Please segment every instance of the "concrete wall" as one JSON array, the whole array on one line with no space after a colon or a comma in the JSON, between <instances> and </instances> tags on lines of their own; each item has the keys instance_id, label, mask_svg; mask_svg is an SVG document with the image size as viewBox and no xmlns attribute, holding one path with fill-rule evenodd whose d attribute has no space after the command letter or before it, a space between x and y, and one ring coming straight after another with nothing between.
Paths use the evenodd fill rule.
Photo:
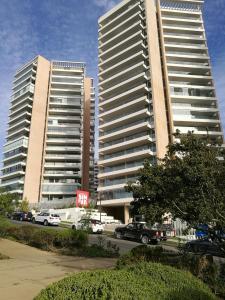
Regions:
<instances>
[{"instance_id":1,"label":"concrete wall","mask_svg":"<svg viewBox=\"0 0 225 300\"><path fill-rule=\"evenodd\" d=\"M30 130L28 150L26 168L26 169L23 198L27 198L30 203L35 203L39 201L40 193L41 176L42 162L43 149L45 129L45 122L47 105L48 93L49 78L50 68L50 62L43 57L39 56L38 58L36 80L34 93L32 113Z\"/></svg>"},{"instance_id":2,"label":"concrete wall","mask_svg":"<svg viewBox=\"0 0 225 300\"><path fill-rule=\"evenodd\" d=\"M163 79L161 58L158 34L157 21L156 6L154 0L145 0L146 15L147 35L149 55L149 60L151 75L152 96L153 100L153 104L154 118L156 138L156 143L157 157L162 158L165 156L166 151L166 147L169 143L168 134L167 120L165 100L164 92Z\"/></svg>"}]
</instances>

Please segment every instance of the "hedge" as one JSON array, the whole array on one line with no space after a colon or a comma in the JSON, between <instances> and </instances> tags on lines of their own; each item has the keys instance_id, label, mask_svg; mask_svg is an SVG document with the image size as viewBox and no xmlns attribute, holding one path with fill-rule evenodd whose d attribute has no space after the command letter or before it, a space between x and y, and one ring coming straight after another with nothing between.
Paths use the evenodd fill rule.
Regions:
<instances>
[{"instance_id":1,"label":"hedge","mask_svg":"<svg viewBox=\"0 0 225 300\"><path fill-rule=\"evenodd\" d=\"M62 254L67 255L79 256L94 257L119 257L119 248L111 243L104 243L100 240L99 244L88 246L88 232L80 230L64 229L57 230L43 227L44 228L35 227L31 225L20 225L12 224L7 218L0 217L0 237L7 238L12 238L18 241L37 248L49 251L56 251ZM99 239L102 239L100 236Z\"/></svg>"},{"instance_id":2,"label":"hedge","mask_svg":"<svg viewBox=\"0 0 225 300\"><path fill-rule=\"evenodd\" d=\"M84 272L71 276L51 285L41 292L34 300L182 300L215 300L217 299L206 285L189 273L184 271L178 270L172 267L163 265L156 263L140 263L140 264L119 270L104 270L92 272Z\"/></svg>"},{"instance_id":3,"label":"hedge","mask_svg":"<svg viewBox=\"0 0 225 300\"><path fill-rule=\"evenodd\" d=\"M49 228L40 228L29 225L17 225L13 224L8 220L4 218L0 218L0 237L6 238L9 237L14 238L15 240L23 242L27 244L41 249L48 250L52 250L52 248L75 248L73 247L79 248L86 247L88 240L88 236L86 232L69 229L57 230Z\"/></svg>"}]
</instances>

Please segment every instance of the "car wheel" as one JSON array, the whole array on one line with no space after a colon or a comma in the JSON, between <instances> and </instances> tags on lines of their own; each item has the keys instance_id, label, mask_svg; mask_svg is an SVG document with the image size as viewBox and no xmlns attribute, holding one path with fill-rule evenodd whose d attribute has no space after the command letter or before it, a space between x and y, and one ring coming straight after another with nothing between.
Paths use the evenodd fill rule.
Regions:
<instances>
[{"instance_id":1,"label":"car wheel","mask_svg":"<svg viewBox=\"0 0 225 300\"><path fill-rule=\"evenodd\" d=\"M116 234L115 234L117 239L122 239L122 237L123 237L121 232L116 232Z\"/></svg>"},{"instance_id":2,"label":"car wheel","mask_svg":"<svg viewBox=\"0 0 225 300\"><path fill-rule=\"evenodd\" d=\"M12 215L10 218L12 221L14 219Z\"/></svg>"},{"instance_id":3,"label":"car wheel","mask_svg":"<svg viewBox=\"0 0 225 300\"><path fill-rule=\"evenodd\" d=\"M143 245L144 243L146 246L149 242L149 240L148 236L144 235L141 237L141 241Z\"/></svg>"},{"instance_id":4,"label":"car wheel","mask_svg":"<svg viewBox=\"0 0 225 300\"><path fill-rule=\"evenodd\" d=\"M46 219L44 222L44 226L48 226L48 221Z\"/></svg>"},{"instance_id":5,"label":"car wheel","mask_svg":"<svg viewBox=\"0 0 225 300\"><path fill-rule=\"evenodd\" d=\"M23 217L19 217L21 218L18 220L23 221Z\"/></svg>"},{"instance_id":6,"label":"car wheel","mask_svg":"<svg viewBox=\"0 0 225 300\"><path fill-rule=\"evenodd\" d=\"M72 229L75 230L76 230L76 226L74 225L72 225Z\"/></svg>"},{"instance_id":7,"label":"car wheel","mask_svg":"<svg viewBox=\"0 0 225 300\"><path fill-rule=\"evenodd\" d=\"M36 222L35 218L33 218L32 221L33 224L37 223Z\"/></svg>"}]
</instances>

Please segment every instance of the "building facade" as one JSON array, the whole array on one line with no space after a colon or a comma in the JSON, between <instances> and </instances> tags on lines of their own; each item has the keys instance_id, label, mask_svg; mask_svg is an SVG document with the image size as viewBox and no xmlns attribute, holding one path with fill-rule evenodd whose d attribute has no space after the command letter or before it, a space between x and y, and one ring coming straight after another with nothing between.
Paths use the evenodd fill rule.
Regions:
<instances>
[{"instance_id":1,"label":"building facade","mask_svg":"<svg viewBox=\"0 0 225 300\"><path fill-rule=\"evenodd\" d=\"M203 0L124 0L99 19L99 163L99 203L105 210L120 219L128 223L129 215L129 204L132 200L132 194L125 192L124 185L129 181L135 181L137 177L137 172L143 165L144 160L148 159L152 164L156 162L156 157L164 157L168 143L173 141L173 134L178 128L182 134L191 131L200 136L208 136L219 142L223 142L223 135L212 74L202 14Z\"/></svg>"},{"instance_id":2,"label":"building facade","mask_svg":"<svg viewBox=\"0 0 225 300\"><path fill-rule=\"evenodd\" d=\"M76 189L81 188L86 190L93 189L94 171L94 114L95 98L93 80L86 77L84 63L51 61L39 56L16 72L13 88L9 118L9 124L4 152L1 187L9 191L18 193L21 199L27 198L30 203L45 202L51 201L67 203L75 200Z\"/></svg>"}]
</instances>

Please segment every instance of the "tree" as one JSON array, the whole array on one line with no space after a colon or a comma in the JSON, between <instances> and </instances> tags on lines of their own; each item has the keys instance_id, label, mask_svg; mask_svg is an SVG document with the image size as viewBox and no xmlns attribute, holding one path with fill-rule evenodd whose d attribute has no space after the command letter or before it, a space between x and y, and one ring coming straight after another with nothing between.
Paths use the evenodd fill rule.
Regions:
<instances>
[{"instance_id":1,"label":"tree","mask_svg":"<svg viewBox=\"0 0 225 300\"><path fill-rule=\"evenodd\" d=\"M140 170L137 183L128 183L126 190L133 193L134 200L132 204L132 210L133 214L138 212L144 214L147 220L153 223L162 221L162 216L166 213L171 213L174 219L175 217L187 222L192 227L201 224L213 224L215 228L225 228L225 154L221 147L214 145L207 140L201 139L192 133L182 136L178 132L175 134L177 141L173 144L169 144L165 158L160 160L158 164L151 166L149 162L145 161L144 168Z\"/></svg>"},{"instance_id":2,"label":"tree","mask_svg":"<svg viewBox=\"0 0 225 300\"><path fill-rule=\"evenodd\" d=\"M6 215L4 214L13 212L18 204L18 195L13 193L10 193L5 190L2 187L0 190L0 214Z\"/></svg>"},{"instance_id":3,"label":"tree","mask_svg":"<svg viewBox=\"0 0 225 300\"><path fill-rule=\"evenodd\" d=\"M29 210L29 203L26 197L20 202L19 207L20 211L24 212L28 212Z\"/></svg>"}]
</instances>

